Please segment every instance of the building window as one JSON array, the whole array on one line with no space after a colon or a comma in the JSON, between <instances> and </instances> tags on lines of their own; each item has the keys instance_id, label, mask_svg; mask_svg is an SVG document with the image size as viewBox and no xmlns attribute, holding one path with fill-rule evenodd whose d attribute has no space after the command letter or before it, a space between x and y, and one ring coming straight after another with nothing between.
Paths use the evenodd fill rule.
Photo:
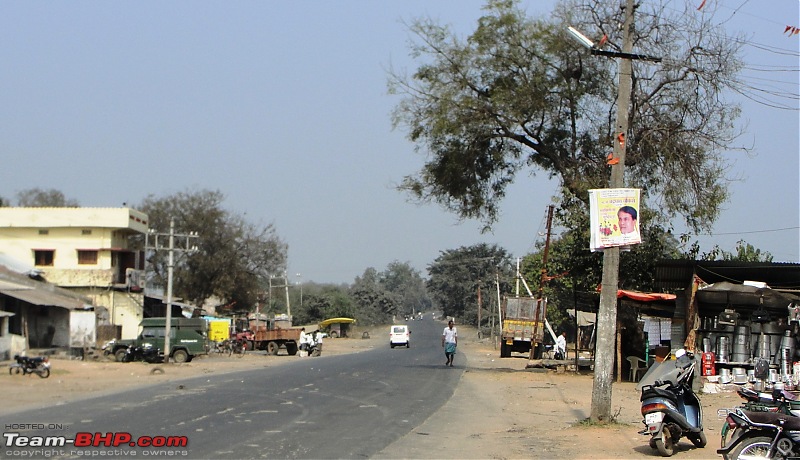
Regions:
<instances>
[{"instance_id":1,"label":"building window","mask_svg":"<svg viewBox=\"0 0 800 460\"><path fill-rule=\"evenodd\" d=\"M96 265L98 260L98 251L94 250L78 250L78 264L83 265Z\"/></svg>"},{"instance_id":2,"label":"building window","mask_svg":"<svg viewBox=\"0 0 800 460\"><path fill-rule=\"evenodd\" d=\"M39 231L38 229L38 234L41 235L47 235L49 234L49 230L47 229L40 229Z\"/></svg>"},{"instance_id":3,"label":"building window","mask_svg":"<svg viewBox=\"0 0 800 460\"><path fill-rule=\"evenodd\" d=\"M54 250L34 250L35 264L37 266L53 266L54 258Z\"/></svg>"},{"instance_id":4,"label":"building window","mask_svg":"<svg viewBox=\"0 0 800 460\"><path fill-rule=\"evenodd\" d=\"M92 230L90 229L83 229L81 233L83 235L90 235L92 234Z\"/></svg>"}]
</instances>

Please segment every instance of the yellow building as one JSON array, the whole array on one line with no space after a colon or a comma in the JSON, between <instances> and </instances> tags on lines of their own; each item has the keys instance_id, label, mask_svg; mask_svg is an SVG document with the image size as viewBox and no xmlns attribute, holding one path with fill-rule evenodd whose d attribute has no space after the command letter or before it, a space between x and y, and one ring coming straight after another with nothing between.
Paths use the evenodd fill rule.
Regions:
<instances>
[{"instance_id":1,"label":"yellow building","mask_svg":"<svg viewBox=\"0 0 800 460\"><path fill-rule=\"evenodd\" d=\"M16 266L24 266L51 283L91 299L94 305L106 307L109 322L122 328L122 338L131 338L137 334L142 315L144 277L140 269L144 266L141 253L130 249L129 236L147 233L148 219L146 214L131 208L88 208L0 207L0 255L3 261L13 260Z\"/></svg>"}]
</instances>

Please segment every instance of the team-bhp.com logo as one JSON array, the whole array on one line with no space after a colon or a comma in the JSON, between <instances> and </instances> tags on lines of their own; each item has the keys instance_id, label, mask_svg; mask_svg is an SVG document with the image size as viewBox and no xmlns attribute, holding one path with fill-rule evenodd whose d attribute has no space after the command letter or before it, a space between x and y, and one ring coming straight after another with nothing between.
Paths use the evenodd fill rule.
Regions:
<instances>
[{"instance_id":1,"label":"team-bhp.com logo","mask_svg":"<svg viewBox=\"0 0 800 460\"><path fill-rule=\"evenodd\" d=\"M65 447L69 446L78 447L120 447L124 446L133 447L188 447L188 436L145 436L133 437L129 432L118 432L98 433L80 432L75 434L74 438L69 438L65 436L29 436L14 432L3 433L6 447Z\"/></svg>"}]
</instances>

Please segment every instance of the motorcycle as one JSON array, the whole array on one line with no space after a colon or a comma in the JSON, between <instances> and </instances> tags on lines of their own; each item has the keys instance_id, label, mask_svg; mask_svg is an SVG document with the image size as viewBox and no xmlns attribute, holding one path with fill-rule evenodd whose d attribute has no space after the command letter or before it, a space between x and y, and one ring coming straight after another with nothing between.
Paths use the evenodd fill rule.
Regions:
<instances>
[{"instance_id":1,"label":"motorcycle","mask_svg":"<svg viewBox=\"0 0 800 460\"><path fill-rule=\"evenodd\" d=\"M682 349L675 353L675 359L667 359L650 367L637 386L641 393L641 412L644 418L643 423L645 427L639 434L650 436L649 446L666 457L673 455L675 446L682 436L688 438L696 448L704 448L708 442L702 426L702 408L698 398L691 388L696 362L692 354Z\"/></svg>"},{"instance_id":2,"label":"motorcycle","mask_svg":"<svg viewBox=\"0 0 800 460\"><path fill-rule=\"evenodd\" d=\"M722 455L725 460L758 458L759 459L782 459L800 456L800 418L790 415L774 412L766 412L748 411L741 408L737 408L728 413L723 430L722 448L718 449L717 453ZM730 441L726 442L726 436L728 432L733 433Z\"/></svg>"},{"instance_id":3,"label":"motorcycle","mask_svg":"<svg viewBox=\"0 0 800 460\"><path fill-rule=\"evenodd\" d=\"M748 411L761 412L774 412L787 415L800 416L800 397L783 389L774 389L771 393L756 391L750 388L742 387L737 390L738 395L744 400L740 408ZM724 417L726 415L723 410L719 415Z\"/></svg>"},{"instance_id":4,"label":"motorcycle","mask_svg":"<svg viewBox=\"0 0 800 460\"><path fill-rule=\"evenodd\" d=\"M153 347L150 343L138 346L129 346L126 351L125 355L123 357L122 362L144 361L148 363L161 363L165 360L161 353L160 349Z\"/></svg>"},{"instance_id":5,"label":"motorcycle","mask_svg":"<svg viewBox=\"0 0 800 460\"><path fill-rule=\"evenodd\" d=\"M48 378L50 375L50 365L49 358L45 356L41 357L35 357L31 358L18 355L14 355L15 362L9 366L9 375L20 374L26 375L29 374L36 374L41 378Z\"/></svg>"}]
</instances>

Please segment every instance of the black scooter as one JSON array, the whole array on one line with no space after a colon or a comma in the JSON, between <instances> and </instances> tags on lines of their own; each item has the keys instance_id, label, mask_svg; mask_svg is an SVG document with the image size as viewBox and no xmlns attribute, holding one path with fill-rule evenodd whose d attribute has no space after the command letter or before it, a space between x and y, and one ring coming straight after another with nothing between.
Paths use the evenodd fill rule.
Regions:
<instances>
[{"instance_id":1,"label":"black scooter","mask_svg":"<svg viewBox=\"0 0 800 460\"><path fill-rule=\"evenodd\" d=\"M698 448L706 447L707 442L702 423L702 408L698 398L691 388L696 362L692 354L682 349L675 353L675 359L667 359L650 367L637 386L641 393L641 412L644 417L645 429L638 433L650 436L650 447L656 449L663 457L673 456L675 446L684 435Z\"/></svg>"}]
</instances>

